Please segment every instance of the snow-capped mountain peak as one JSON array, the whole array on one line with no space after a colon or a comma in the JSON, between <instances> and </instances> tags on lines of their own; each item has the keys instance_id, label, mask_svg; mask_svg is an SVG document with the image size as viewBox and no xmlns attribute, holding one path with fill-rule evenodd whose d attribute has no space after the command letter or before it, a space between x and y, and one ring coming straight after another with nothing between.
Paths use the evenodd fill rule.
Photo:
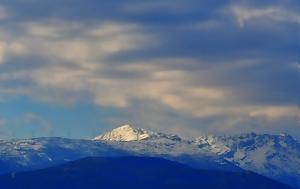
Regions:
<instances>
[{"instance_id":1,"label":"snow-capped mountain peak","mask_svg":"<svg viewBox=\"0 0 300 189\"><path fill-rule=\"evenodd\" d=\"M141 128L133 128L132 126L128 125L123 125L123 126L116 128L111 131L99 136L95 137L94 140L98 140L117 141L135 141L147 139L151 137L154 133Z\"/></svg>"},{"instance_id":2,"label":"snow-capped mountain peak","mask_svg":"<svg viewBox=\"0 0 300 189\"><path fill-rule=\"evenodd\" d=\"M94 140L114 141L124 142L135 141L147 140L154 139L164 139L175 140L179 141L182 139L176 135L160 133L155 132L151 131L141 128L136 128L129 125L123 125L108 132L94 138Z\"/></svg>"}]
</instances>

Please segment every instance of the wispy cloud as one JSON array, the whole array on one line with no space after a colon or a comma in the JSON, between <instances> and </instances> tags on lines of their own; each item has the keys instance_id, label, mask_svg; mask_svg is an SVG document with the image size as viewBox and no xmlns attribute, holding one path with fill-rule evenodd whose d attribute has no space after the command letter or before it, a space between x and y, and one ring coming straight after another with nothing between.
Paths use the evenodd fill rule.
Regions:
<instances>
[{"instance_id":1,"label":"wispy cloud","mask_svg":"<svg viewBox=\"0 0 300 189\"><path fill-rule=\"evenodd\" d=\"M300 24L300 15L296 12L291 11L281 7L269 6L271 7L254 7L240 6L236 5L231 7L231 9L239 24L241 28L242 27L248 22L255 21L267 20L275 22L286 22L291 23Z\"/></svg>"},{"instance_id":2,"label":"wispy cloud","mask_svg":"<svg viewBox=\"0 0 300 189\"><path fill-rule=\"evenodd\" d=\"M253 117L264 117L268 119L277 119L290 117L295 118L300 121L300 108L295 106L269 106L265 107L260 107L255 109L250 112L250 116Z\"/></svg>"}]
</instances>

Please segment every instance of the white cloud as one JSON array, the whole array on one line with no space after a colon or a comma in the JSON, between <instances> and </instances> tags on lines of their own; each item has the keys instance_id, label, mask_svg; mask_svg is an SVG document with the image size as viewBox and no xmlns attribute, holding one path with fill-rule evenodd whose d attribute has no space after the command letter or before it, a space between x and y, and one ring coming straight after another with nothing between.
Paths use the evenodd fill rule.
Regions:
<instances>
[{"instance_id":1,"label":"white cloud","mask_svg":"<svg viewBox=\"0 0 300 189\"><path fill-rule=\"evenodd\" d=\"M87 92L94 97L94 102L101 106L122 107L122 108L130 106L132 101L140 99L143 100L153 100L161 103L177 111L192 114L199 114L199 111L204 109L212 103L221 102L226 98L226 92L221 89L206 87L202 87L191 83L191 74L187 71L168 68L168 66L173 60L176 64L180 62L189 64L193 61L184 59L159 59L153 61L152 64L146 64L135 62L130 63L124 62L123 66L113 66L106 62L92 63L86 63L78 67L72 68L57 65L38 69L31 72L32 78L36 85L42 88L52 88L56 90L78 92ZM123 73L129 72L135 74L141 74L137 77L132 77L124 78L117 75L106 76L101 74L107 71L115 71Z\"/></svg>"},{"instance_id":2,"label":"white cloud","mask_svg":"<svg viewBox=\"0 0 300 189\"><path fill-rule=\"evenodd\" d=\"M238 100L241 94L236 93L232 88L207 84L205 81L231 69L246 68L250 65L257 64L256 60L248 62L242 61L211 66L206 64L204 69L185 69L203 64L198 60L183 58L161 58L149 60L133 61L124 60L121 64L107 59L121 52L125 52L148 48L153 45L157 45L159 40L155 36L144 31L142 26L130 23L100 23L88 27L82 24L59 21L42 23L38 22L23 24L24 30L23 34L0 44L0 57L3 61L11 56L25 55L42 57L45 62L39 62L29 69L23 69L9 73L0 73L0 81L4 82L12 80L28 81L32 84L28 87L0 88L0 93L28 95L35 99L66 104L71 104L82 100L92 102L99 106L108 107L122 108L130 111L135 101L142 101L146 103L156 103L165 108L185 116L197 118L209 118L217 116L230 117L235 120L240 117L279 119L283 117L293 117L298 116L298 109L284 106L273 107L242 103ZM24 117L29 121L36 121L48 128L47 123L34 115L29 114ZM242 22L258 15L271 14L268 10L267 13L254 13L242 17ZM233 121L229 124L234 124L238 121Z\"/></svg>"},{"instance_id":3,"label":"white cloud","mask_svg":"<svg viewBox=\"0 0 300 189\"><path fill-rule=\"evenodd\" d=\"M52 98L60 102L64 101L73 103L80 99L80 93L85 94L89 94L89 100L100 106L122 108L130 108L134 100L153 101L163 105L180 114L201 118L217 116L235 116L264 117L272 119L286 117L291 117L299 110L288 107L261 107L257 105L241 105L233 99L239 96L228 89L202 85L201 82L194 83L195 76L202 73L194 70L190 71L186 70L174 69L172 65L178 65L182 64L193 65L197 61L189 59L158 59L147 62L123 62L122 65L112 65L101 58L97 63L97 58L82 54L74 60L79 66L73 67L67 64L73 64L71 55L83 52L70 48L70 56L59 54L56 58L63 61L69 60L70 62L66 64L55 64L50 63L37 69L30 70L27 74L24 72L13 75L2 75L2 81L14 77L18 79L29 76L34 83L34 90L30 92L19 89L11 92L22 92L31 95L36 96L40 99L48 100ZM118 75L104 75L108 71L115 71L123 73L127 73L140 74L136 77L118 77ZM71 97L64 94L79 94ZM52 91L49 93L43 91L45 91Z\"/></svg>"},{"instance_id":4,"label":"white cloud","mask_svg":"<svg viewBox=\"0 0 300 189\"><path fill-rule=\"evenodd\" d=\"M2 92L13 93L22 92L28 95L39 96L40 99L45 99L49 100L45 91L52 88L59 95L70 92L74 93L79 92L88 93L94 97L94 100L98 105L109 106L123 107L128 105L127 92L123 93L119 91L122 86L130 86L130 82L123 81L117 79L104 77L101 73L113 66L117 71L119 66L108 65L111 64L104 59L118 53L127 51L136 50L153 45L157 41L152 35L142 32L142 28L136 24L124 23L111 23L111 22L96 24L89 27L79 24L66 22L64 26L63 21L53 21L43 23L35 22L27 23L20 25L25 28L25 33L14 39L17 42L11 42L11 44L3 43L3 59L18 55L26 54L30 56L41 56L48 61L42 62L37 66L23 72L14 72L9 74L1 73L0 79L7 81L10 79L26 80L30 79L34 84L31 89L1 89ZM51 94L50 100L55 95ZM71 34L76 32L76 36Z\"/></svg>"},{"instance_id":5,"label":"white cloud","mask_svg":"<svg viewBox=\"0 0 300 189\"><path fill-rule=\"evenodd\" d=\"M250 114L251 117L264 117L271 120L285 118L295 118L299 120L300 122L300 108L295 106L267 106L265 107L259 107L251 111Z\"/></svg>"},{"instance_id":6,"label":"white cloud","mask_svg":"<svg viewBox=\"0 0 300 189\"><path fill-rule=\"evenodd\" d=\"M19 56L26 55L28 52L28 50L26 46L23 46L25 45L17 41L12 41L7 47L7 48L9 55L14 56Z\"/></svg>"},{"instance_id":7,"label":"white cloud","mask_svg":"<svg viewBox=\"0 0 300 189\"><path fill-rule=\"evenodd\" d=\"M11 56L20 56L24 55L28 52L26 47L23 44L16 41L7 42L5 41L0 41L0 64L4 64L5 63L7 58Z\"/></svg>"},{"instance_id":8,"label":"white cloud","mask_svg":"<svg viewBox=\"0 0 300 189\"><path fill-rule=\"evenodd\" d=\"M241 28L242 27L248 22L252 21L256 21L267 20L278 22L286 22L300 24L300 16L298 13L287 10L281 7L273 7L255 8L244 6L240 6L236 5L231 7L231 10L238 22Z\"/></svg>"},{"instance_id":9,"label":"white cloud","mask_svg":"<svg viewBox=\"0 0 300 189\"><path fill-rule=\"evenodd\" d=\"M138 25L136 24L129 23L125 24L119 23L109 22L105 22L84 32L86 33L86 34L93 37L109 37L119 35L125 32L127 33L134 32L134 30L138 30L140 29Z\"/></svg>"},{"instance_id":10,"label":"white cloud","mask_svg":"<svg viewBox=\"0 0 300 189\"><path fill-rule=\"evenodd\" d=\"M55 38L64 37L66 34L75 30L80 31L80 30L83 26L80 24L76 22L68 22L57 20L49 20L51 21L39 22L27 22L23 24L22 24L24 29L27 34L35 37L46 38Z\"/></svg>"},{"instance_id":11,"label":"white cloud","mask_svg":"<svg viewBox=\"0 0 300 189\"><path fill-rule=\"evenodd\" d=\"M145 46L150 46L155 43L155 39L152 35L141 32L141 27L135 24L125 23L102 23L91 25L85 25L77 23L64 21L53 21L48 23L41 23L37 22L33 23L23 24L26 32L26 36L23 36L23 41L28 44L33 52L37 54L42 54L50 59L66 61L83 64L86 62L96 62L114 54L126 51L136 50Z\"/></svg>"}]
</instances>

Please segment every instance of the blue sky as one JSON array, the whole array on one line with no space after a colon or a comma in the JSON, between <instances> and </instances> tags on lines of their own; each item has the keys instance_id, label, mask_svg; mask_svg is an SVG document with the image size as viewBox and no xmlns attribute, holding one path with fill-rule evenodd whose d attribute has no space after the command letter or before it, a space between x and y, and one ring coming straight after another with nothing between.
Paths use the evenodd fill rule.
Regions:
<instances>
[{"instance_id":1,"label":"blue sky","mask_svg":"<svg viewBox=\"0 0 300 189\"><path fill-rule=\"evenodd\" d=\"M245 1L182 1L178 0L150 1L120 1L106 2L95 0L82 1L78 0L3 0L0 4L0 138L19 138L45 136L59 136L77 138L89 138L102 132L126 123L139 127L165 132L178 133L187 137L204 134L234 134L244 132L275 133L287 132L296 137L300 137L300 25L299 2L295 0Z\"/></svg>"}]
</instances>

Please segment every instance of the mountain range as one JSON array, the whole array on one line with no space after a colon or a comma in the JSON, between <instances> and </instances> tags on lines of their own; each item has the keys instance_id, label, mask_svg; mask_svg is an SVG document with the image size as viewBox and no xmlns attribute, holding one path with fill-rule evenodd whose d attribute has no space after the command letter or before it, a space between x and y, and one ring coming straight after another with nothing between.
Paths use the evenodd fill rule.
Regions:
<instances>
[{"instance_id":1,"label":"mountain range","mask_svg":"<svg viewBox=\"0 0 300 189\"><path fill-rule=\"evenodd\" d=\"M200 136L194 139L183 139L177 135L160 133L125 125L120 127L89 140L85 140L58 138L41 138L4 140L0 141L0 173L4 174L14 172L35 170L59 165L68 162L88 157L123 157L127 156L144 157L153 157L162 158L187 165L195 169L232 172L239 173L246 171L251 171L256 173L289 185L296 188L300 188L300 143L295 139L289 135L284 134L280 135L258 134L253 133L230 136Z\"/></svg>"}]
</instances>

